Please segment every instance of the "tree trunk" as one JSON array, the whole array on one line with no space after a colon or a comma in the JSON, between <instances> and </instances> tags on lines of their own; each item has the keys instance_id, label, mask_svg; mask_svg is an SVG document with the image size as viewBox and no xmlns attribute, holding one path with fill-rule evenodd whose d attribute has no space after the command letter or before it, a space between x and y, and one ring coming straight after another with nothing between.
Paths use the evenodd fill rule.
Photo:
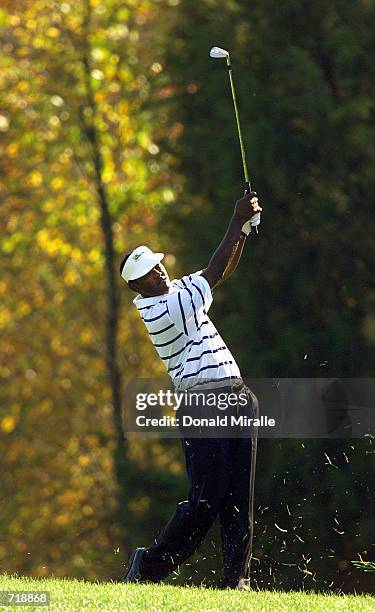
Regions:
<instances>
[{"instance_id":1,"label":"tree trunk","mask_svg":"<svg viewBox=\"0 0 375 612\"><path fill-rule=\"evenodd\" d=\"M118 492L117 522L121 529L124 549L127 549L125 537L126 529L127 483L127 449L122 418L122 378L118 362L118 345L117 340L119 316L119 305L118 290L115 273L115 255L111 215L109 209L108 199L102 178L103 174L103 163L95 120L97 109L91 85L88 36L86 36L87 44L84 53L83 59L86 81L86 105L92 109L92 119L87 119L82 113L81 118L84 131L92 149L92 159L94 167L94 181L100 209L100 220L104 241L105 266L107 285L106 353L106 361L112 393L113 419L116 439L114 458L115 473L117 478ZM88 35L90 15L90 7L88 2L87 9L86 32Z\"/></svg>"}]
</instances>

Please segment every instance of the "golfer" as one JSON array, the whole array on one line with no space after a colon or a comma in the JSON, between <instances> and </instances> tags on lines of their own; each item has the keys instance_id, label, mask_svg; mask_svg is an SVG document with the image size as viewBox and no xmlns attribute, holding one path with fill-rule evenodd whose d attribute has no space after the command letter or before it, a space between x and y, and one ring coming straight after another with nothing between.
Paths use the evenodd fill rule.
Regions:
<instances>
[{"instance_id":1,"label":"golfer","mask_svg":"<svg viewBox=\"0 0 375 612\"><path fill-rule=\"evenodd\" d=\"M198 391L220 393L245 393L253 415L257 409L257 397L244 385L236 361L207 315L213 299L211 291L227 278L237 267L247 235L260 223L260 208L256 192L249 192L236 202L234 212L222 241L204 270L172 281L161 261L165 255L153 252L146 246L137 247L122 260L120 267L121 275L131 289L138 294L134 301L151 339L171 378L176 391L187 393ZM188 499L179 503L173 515L153 545L147 548L137 548L131 556L125 582L160 582L195 552L218 515L220 521L224 567L224 587L237 588L243 583L251 554L253 522L252 514L256 443L252 437L189 437L181 436L190 486Z\"/></svg>"}]
</instances>

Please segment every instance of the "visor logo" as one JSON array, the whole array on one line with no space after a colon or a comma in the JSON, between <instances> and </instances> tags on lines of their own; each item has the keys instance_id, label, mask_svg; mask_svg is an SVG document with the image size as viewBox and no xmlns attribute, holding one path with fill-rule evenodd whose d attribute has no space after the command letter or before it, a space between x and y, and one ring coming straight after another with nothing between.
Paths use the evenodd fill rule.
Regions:
<instances>
[{"instance_id":1,"label":"visor logo","mask_svg":"<svg viewBox=\"0 0 375 612\"><path fill-rule=\"evenodd\" d=\"M141 256L142 254L143 256L144 252L140 252L142 253L136 254L133 256L133 260L137 261Z\"/></svg>"}]
</instances>

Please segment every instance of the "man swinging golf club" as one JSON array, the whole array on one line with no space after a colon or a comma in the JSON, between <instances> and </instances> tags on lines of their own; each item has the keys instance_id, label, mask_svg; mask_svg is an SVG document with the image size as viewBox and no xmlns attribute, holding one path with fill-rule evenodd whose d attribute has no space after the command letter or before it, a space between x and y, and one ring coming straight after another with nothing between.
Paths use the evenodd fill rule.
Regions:
<instances>
[{"instance_id":1,"label":"man swinging golf club","mask_svg":"<svg viewBox=\"0 0 375 612\"><path fill-rule=\"evenodd\" d=\"M240 259L246 237L260 222L261 209L255 192L249 191L235 203L234 212L223 239L204 270L172 281L162 263L163 253L153 253L147 246L138 246L121 261L120 272L130 289L140 294L133 301L168 372L177 391L199 391L220 393L245 392L253 415L257 413L257 399L244 384L235 360L207 314L213 300L212 290L233 273ZM182 435L182 443L190 485L188 499L179 503L173 515L153 545L147 548L137 548L131 556L125 582L160 582L196 551L217 516L220 520L224 565L225 588L237 588L248 582L253 532L253 499L256 447L255 436L235 437L190 437Z\"/></svg>"}]
</instances>

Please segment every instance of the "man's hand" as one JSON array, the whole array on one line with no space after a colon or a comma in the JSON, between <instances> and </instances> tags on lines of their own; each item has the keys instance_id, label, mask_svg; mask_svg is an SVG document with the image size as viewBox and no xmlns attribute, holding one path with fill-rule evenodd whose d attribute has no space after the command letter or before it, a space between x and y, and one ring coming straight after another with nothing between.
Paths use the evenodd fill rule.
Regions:
<instances>
[{"instance_id":1,"label":"man's hand","mask_svg":"<svg viewBox=\"0 0 375 612\"><path fill-rule=\"evenodd\" d=\"M263 211L259 205L257 195L257 193L252 191L252 192L246 194L246 190L244 195L241 199L237 200L235 207L235 215L241 218L244 222L250 219L255 213Z\"/></svg>"}]
</instances>

